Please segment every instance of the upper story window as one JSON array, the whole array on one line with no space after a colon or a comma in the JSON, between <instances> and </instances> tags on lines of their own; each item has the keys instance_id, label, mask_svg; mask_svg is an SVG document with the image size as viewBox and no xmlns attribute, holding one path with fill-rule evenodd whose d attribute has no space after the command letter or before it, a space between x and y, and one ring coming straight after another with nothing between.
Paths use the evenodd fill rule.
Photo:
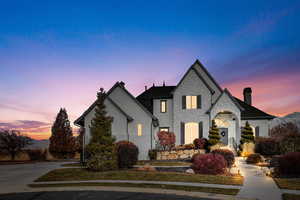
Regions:
<instances>
[{"instance_id":1,"label":"upper story window","mask_svg":"<svg viewBox=\"0 0 300 200\"><path fill-rule=\"evenodd\" d=\"M167 101L165 100L161 100L160 103L160 112L162 113L166 113L167 111Z\"/></svg>"},{"instance_id":2,"label":"upper story window","mask_svg":"<svg viewBox=\"0 0 300 200\"><path fill-rule=\"evenodd\" d=\"M197 109L201 108L201 95L197 95L199 96L182 96L182 109Z\"/></svg>"},{"instance_id":3,"label":"upper story window","mask_svg":"<svg viewBox=\"0 0 300 200\"><path fill-rule=\"evenodd\" d=\"M159 129L160 133L162 131L169 132L169 127L160 127Z\"/></svg>"},{"instance_id":4,"label":"upper story window","mask_svg":"<svg viewBox=\"0 0 300 200\"><path fill-rule=\"evenodd\" d=\"M137 132L138 136L142 136L142 124L137 124Z\"/></svg>"}]
</instances>

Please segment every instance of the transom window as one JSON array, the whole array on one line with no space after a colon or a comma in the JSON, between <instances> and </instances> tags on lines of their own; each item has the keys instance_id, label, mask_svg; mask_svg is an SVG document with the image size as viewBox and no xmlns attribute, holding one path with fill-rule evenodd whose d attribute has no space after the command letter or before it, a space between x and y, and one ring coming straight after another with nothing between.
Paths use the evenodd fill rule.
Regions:
<instances>
[{"instance_id":1,"label":"transom window","mask_svg":"<svg viewBox=\"0 0 300 200\"><path fill-rule=\"evenodd\" d=\"M197 96L186 96L186 109L197 109Z\"/></svg>"},{"instance_id":2,"label":"transom window","mask_svg":"<svg viewBox=\"0 0 300 200\"><path fill-rule=\"evenodd\" d=\"M169 132L169 127L160 127L159 129L160 133L162 131Z\"/></svg>"},{"instance_id":3,"label":"transom window","mask_svg":"<svg viewBox=\"0 0 300 200\"><path fill-rule=\"evenodd\" d=\"M166 113L167 111L167 101L165 100L161 100L160 103L160 112L162 113Z\"/></svg>"},{"instance_id":4,"label":"transom window","mask_svg":"<svg viewBox=\"0 0 300 200\"><path fill-rule=\"evenodd\" d=\"M142 124L137 124L137 132L138 136L142 136Z\"/></svg>"}]
</instances>

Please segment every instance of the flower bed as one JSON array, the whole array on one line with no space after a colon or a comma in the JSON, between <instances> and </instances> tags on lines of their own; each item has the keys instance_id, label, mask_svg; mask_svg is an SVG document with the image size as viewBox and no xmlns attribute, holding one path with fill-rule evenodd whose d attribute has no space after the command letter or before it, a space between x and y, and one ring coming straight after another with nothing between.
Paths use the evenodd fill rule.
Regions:
<instances>
[{"instance_id":1,"label":"flower bed","mask_svg":"<svg viewBox=\"0 0 300 200\"><path fill-rule=\"evenodd\" d=\"M177 150L165 151L161 151L157 152L157 156L156 159L159 160L181 160L188 159L192 158L193 155L198 153L203 154L205 153L205 150L203 149L187 149L185 150Z\"/></svg>"}]
</instances>

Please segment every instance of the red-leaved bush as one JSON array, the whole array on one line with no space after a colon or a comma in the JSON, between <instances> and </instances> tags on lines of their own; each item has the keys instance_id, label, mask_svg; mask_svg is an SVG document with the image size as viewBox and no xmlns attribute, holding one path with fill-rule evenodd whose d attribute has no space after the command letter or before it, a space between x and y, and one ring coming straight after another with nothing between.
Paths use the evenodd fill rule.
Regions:
<instances>
[{"instance_id":1,"label":"red-leaved bush","mask_svg":"<svg viewBox=\"0 0 300 200\"><path fill-rule=\"evenodd\" d=\"M116 149L118 157L118 164L119 168L131 168L136 164L138 160L138 156L139 152L138 147L133 143L129 141L120 141L116 143Z\"/></svg>"},{"instance_id":2,"label":"red-leaved bush","mask_svg":"<svg viewBox=\"0 0 300 200\"><path fill-rule=\"evenodd\" d=\"M196 138L193 142L195 146L196 149L206 149L208 144L208 140L205 138Z\"/></svg>"},{"instance_id":3,"label":"red-leaved bush","mask_svg":"<svg viewBox=\"0 0 300 200\"><path fill-rule=\"evenodd\" d=\"M210 153L222 155L226 161L228 169L229 168L231 168L235 161L234 153L231 150L227 149L216 149L214 150Z\"/></svg>"},{"instance_id":4,"label":"red-leaved bush","mask_svg":"<svg viewBox=\"0 0 300 200\"><path fill-rule=\"evenodd\" d=\"M227 164L226 161L223 156L222 156L218 154L214 154L208 153L210 154L197 154L192 157L192 163L193 161L192 168L195 172L195 173L204 174L215 174L213 175L220 174L224 174L226 171Z\"/></svg>"},{"instance_id":5,"label":"red-leaved bush","mask_svg":"<svg viewBox=\"0 0 300 200\"><path fill-rule=\"evenodd\" d=\"M175 146L175 142L176 138L174 133L172 132L161 131L157 133L157 138L158 136L159 143L163 149L164 150L171 150L171 148Z\"/></svg>"},{"instance_id":6,"label":"red-leaved bush","mask_svg":"<svg viewBox=\"0 0 300 200\"><path fill-rule=\"evenodd\" d=\"M288 153L279 157L278 162L278 166L276 170L279 174L280 175L300 175L300 152L292 152Z\"/></svg>"}]
</instances>

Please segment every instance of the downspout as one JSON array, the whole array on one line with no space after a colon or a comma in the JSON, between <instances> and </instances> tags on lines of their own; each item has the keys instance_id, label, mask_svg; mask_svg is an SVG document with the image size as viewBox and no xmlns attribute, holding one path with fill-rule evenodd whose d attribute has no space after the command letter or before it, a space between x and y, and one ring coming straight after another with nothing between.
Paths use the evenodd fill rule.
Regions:
<instances>
[{"instance_id":1,"label":"downspout","mask_svg":"<svg viewBox=\"0 0 300 200\"><path fill-rule=\"evenodd\" d=\"M152 139L153 133L153 118L151 121L151 131L150 135L151 141L150 140L151 144L151 149L153 149L153 143Z\"/></svg>"},{"instance_id":2,"label":"downspout","mask_svg":"<svg viewBox=\"0 0 300 200\"><path fill-rule=\"evenodd\" d=\"M129 121L127 119L127 139L129 142Z\"/></svg>"}]
</instances>

